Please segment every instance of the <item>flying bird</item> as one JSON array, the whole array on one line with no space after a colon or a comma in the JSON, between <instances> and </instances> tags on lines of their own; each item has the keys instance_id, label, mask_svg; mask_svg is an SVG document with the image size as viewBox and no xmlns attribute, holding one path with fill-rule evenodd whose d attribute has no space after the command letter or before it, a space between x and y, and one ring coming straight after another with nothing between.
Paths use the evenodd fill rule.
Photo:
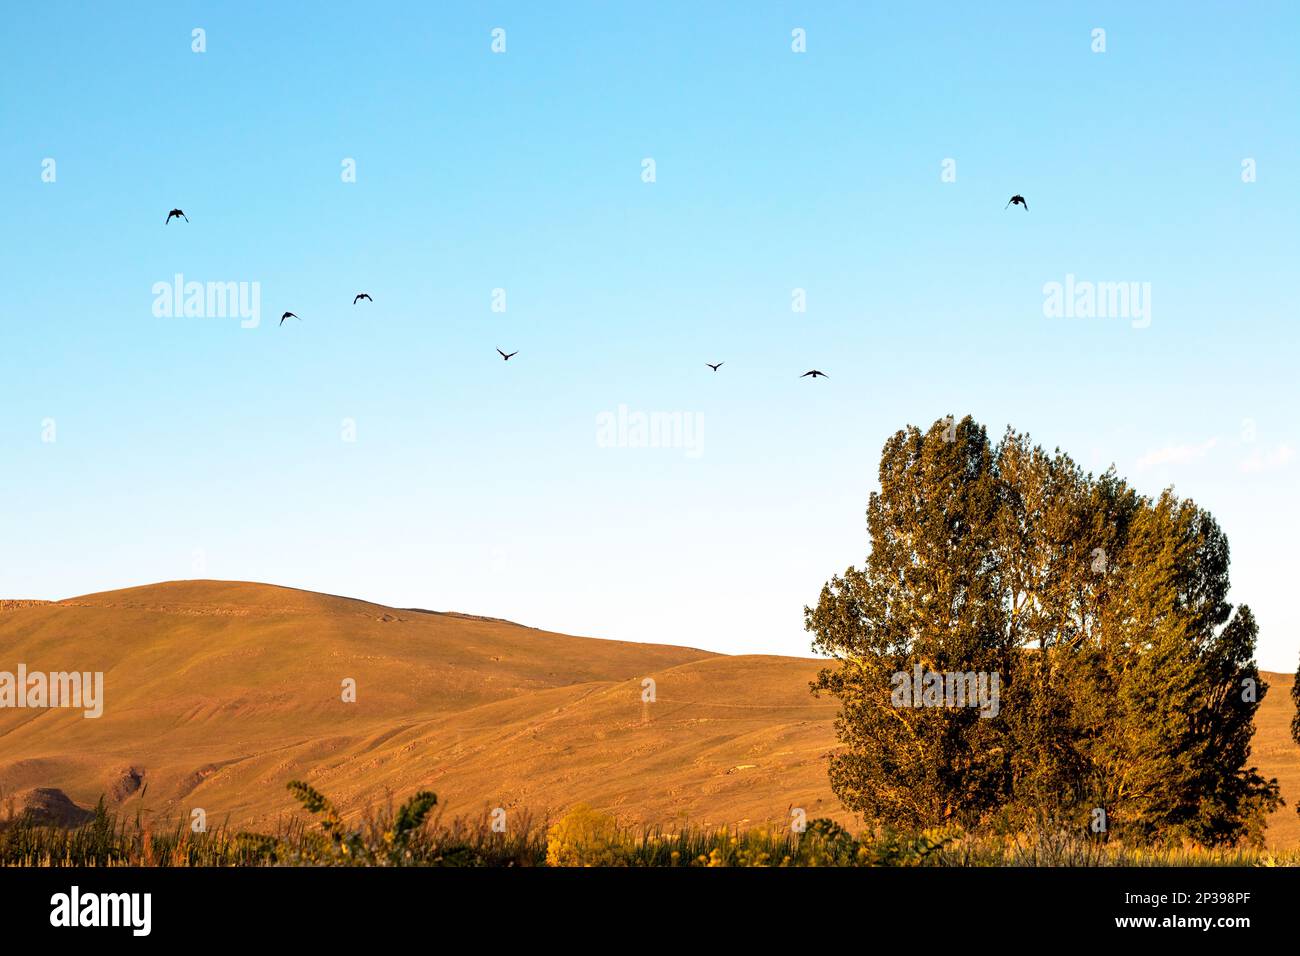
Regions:
<instances>
[{"instance_id":1,"label":"flying bird","mask_svg":"<svg viewBox=\"0 0 1300 956\"><path fill-rule=\"evenodd\" d=\"M368 294L363 292L358 294L354 297L354 301L353 303L355 306L360 299L364 299L368 301L373 302L372 297Z\"/></svg>"},{"instance_id":2,"label":"flying bird","mask_svg":"<svg viewBox=\"0 0 1300 956\"><path fill-rule=\"evenodd\" d=\"M1026 200L1022 195L1016 194L1011 197L1004 209L1013 204L1017 204L1023 207L1026 212L1028 208Z\"/></svg>"},{"instance_id":3,"label":"flying bird","mask_svg":"<svg viewBox=\"0 0 1300 956\"><path fill-rule=\"evenodd\" d=\"M286 318L292 317L301 321L300 317L295 314L291 312L285 312L282 316L280 322L281 327Z\"/></svg>"},{"instance_id":4,"label":"flying bird","mask_svg":"<svg viewBox=\"0 0 1300 956\"><path fill-rule=\"evenodd\" d=\"M815 369L807 372L799 377L808 377L810 376L815 378L820 377L830 377L825 373Z\"/></svg>"},{"instance_id":5,"label":"flying bird","mask_svg":"<svg viewBox=\"0 0 1300 956\"><path fill-rule=\"evenodd\" d=\"M715 373L721 365L726 363L721 362L716 364L706 363L707 366L711 368Z\"/></svg>"},{"instance_id":6,"label":"flying bird","mask_svg":"<svg viewBox=\"0 0 1300 956\"><path fill-rule=\"evenodd\" d=\"M169 224L172 218L184 218L187 223L188 219L180 208L172 208L168 214L165 224Z\"/></svg>"},{"instance_id":7,"label":"flying bird","mask_svg":"<svg viewBox=\"0 0 1300 956\"><path fill-rule=\"evenodd\" d=\"M502 356L503 360L507 361L512 357L518 353L518 349L514 352L507 354L503 352L498 348L495 350Z\"/></svg>"}]
</instances>

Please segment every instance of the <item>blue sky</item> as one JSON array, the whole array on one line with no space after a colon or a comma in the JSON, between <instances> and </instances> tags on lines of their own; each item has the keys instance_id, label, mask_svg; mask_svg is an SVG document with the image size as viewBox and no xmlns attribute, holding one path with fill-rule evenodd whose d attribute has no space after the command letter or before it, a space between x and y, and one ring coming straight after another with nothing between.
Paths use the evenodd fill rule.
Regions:
<instances>
[{"instance_id":1,"label":"blue sky","mask_svg":"<svg viewBox=\"0 0 1300 956\"><path fill-rule=\"evenodd\" d=\"M1111 463L1145 493L1170 485L1215 513L1232 543L1234 595L1258 614L1264 667L1294 669L1300 624L1293 595L1299 574L1295 267L1300 249L1300 14L1294 4L739 4L52 4L6 8L0 39L3 302L0 306L0 593L50 598L185 576L261 580L412 606L482 613L567 632L743 652L808 653L801 612L827 578L865 555L865 509L883 440L900 426L970 412L997 436L1009 422L1099 471ZM188 281L259 283L261 325L242 329L238 317L155 317L153 287L179 273ZM1076 281L1150 283L1150 320L1044 316L1045 284ZM620 409L683 414L700 425L695 448L604 447L596 419ZM806 30L807 53L791 52L793 29ZM492 53L492 29L505 29L506 53ZM192 29L206 30L206 53L192 52ZM807 311L792 311L792 289L806 289ZM1003 208L1011 193L1024 193L1031 209ZM1106 52L1092 52L1094 28L1106 30ZM492 311L493 289L506 290L506 312ZM191 222L162 222L175 205Z\"/></svg>"}]
</instances>

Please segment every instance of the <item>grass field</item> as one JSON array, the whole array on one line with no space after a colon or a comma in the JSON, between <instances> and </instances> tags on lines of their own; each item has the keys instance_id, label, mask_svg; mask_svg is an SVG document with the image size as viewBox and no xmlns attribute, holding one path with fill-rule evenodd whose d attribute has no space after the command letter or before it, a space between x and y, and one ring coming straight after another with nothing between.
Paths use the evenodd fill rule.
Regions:
<instances>
[{"instance_id":1,"label":"grass field","mask_svg":"<svg viewBox=\"0 0 1300 956\"><path fill-rule=\"evenodd\" d=\"M856 836L829 820L815 820L799 835L778 827L748 829L683 827L673 830L624 827L612 816L579 805L553 824L524 820L515 829L499 833L481 821L445 820L438 816L401 823L401 809L390 804L338 829L301 819L287 820L270 835L221 828L196 834L182 821L158 831L141 819L117 820L99 806L92 822L75 828L36 826L21 822L0 823L0 866L315 866L613 867L951 866L1300 866L1300 851L1132 848L1059 833L1001 837L965 835L952 827L908 834L888 832Z\"/></svg>"}]
</instances>

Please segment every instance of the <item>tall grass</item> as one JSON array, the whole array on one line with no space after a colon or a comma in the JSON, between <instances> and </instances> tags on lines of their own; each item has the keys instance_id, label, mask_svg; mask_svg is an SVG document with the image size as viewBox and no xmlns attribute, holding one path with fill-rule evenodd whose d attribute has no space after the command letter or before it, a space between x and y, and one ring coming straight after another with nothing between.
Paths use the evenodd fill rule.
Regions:
<instances>
[{"instance_id":1,"label":"tall grass","mask_svg":"<svg viewBox=\"0 0 1300 956\"><path fill-rule=\"evenodd\" d=\"M222 825L207 833L194 833L183 819L170 827L159 829L148 825L139 812L132 818L108 813L101 799L92 820L81 826L70 828L36 824L24 816L0 823L0 866L78 866L101 867L124 866L253 866L276 861L277 840L272 837L233 831Z\"/></svg>"},{"instance_id":2,"label":"tall grass","mask_svg":"<svg viewBox=\"0 0 1300 956\"><path fill-rule=\"evenodd\" d=\"M886 831L855 835L829 820L813 820L801 835L782 828L635 827L620 824L614 817L579 806L552 824L523 817L506 832L494 832L487 819L445 818L431 794L420 794L398 807L390 799L347 822L326 798L305 786L295 791L310 816L286 818L269 834L242 832L223 825L196 834L184 820L163 828L152 827L140 812L126 819L107 812L101 801L91 822L73 829L39 825L19 817L0 824L0 866L468 866L472 867L581 866L671 867L676 866L957 866L1300 866L1300 850L1275 853L1254 849L1144 848L1097 842L1080 835L1046 831L1008 835L972 834L948 828L910 833Z\"/></svg>"}]
</instances>

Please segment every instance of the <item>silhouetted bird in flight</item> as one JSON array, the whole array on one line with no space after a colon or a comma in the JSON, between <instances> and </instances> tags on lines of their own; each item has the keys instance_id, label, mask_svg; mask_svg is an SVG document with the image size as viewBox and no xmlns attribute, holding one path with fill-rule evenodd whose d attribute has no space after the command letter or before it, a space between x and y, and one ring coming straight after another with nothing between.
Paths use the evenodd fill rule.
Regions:
<instances>
[{"instance_id":1,"label":"silhouetted bird in flight","mask_svg":"<svg viewBox=\"0 0 1300 956\"><path fill-rule=\"evenodd\" d=\"M825 373L815 369L807 372L799 377L808 377L810 376L815 378L820 377L830 377Z\"/></svg>"},{"instance_id":2,"label":"silhouetted bird in flight","mask_svg":"<svg viewBox=\"0 0 1300 956\"><path fill-rule=\"evenodd\" d=\"M503 360L507 361L513 356L518 354L518 349L514 352L507 354L503 352L498 348L497 349L498 353L502 356Z\"/></svg>"},{"instance_id":3,"label":"silhouetted bird in flight","mask_svg":"<svg viewBox=\"0 0 1300 956\"><path fill-rule=\"evenodd\" d=\"M707 366L711 368L715 373L721 365L726 363L721 362L716 364L706 363Z\"/></svg>"},{"instance_id":4,"label":"silhouetted bird in flight","mask_svg":"<svg viewBox=\"0 0 1300 956\"><path fill-rule=\"evenodd\" d=\"M1013 204L1017 204L1023 207L1027 212L1027 203L1023 196L1017 194L1012 196L1007 205L1004 209Z\"/></svg>"},{"instance_id":5,"label":"silhouetted bird in flight","mask_svg":"<svg viewBox=\"0 0 1300 956\"><path fill-rule=\"evenodd\" d=\"M165 225L169 223L172 218L184 218L187 223L188 219L181 209L173 208L168 214L167 218L165 221Z\"/></svg>"},{"instance_id":6,"label":"silhouetted bird in flight","mask_svg":"<svg viewBox=\"0 0 1300 956\"><path fill-rule=\"evenodd\" d=\"M372 298L369 294L365 293L358 293L354 298L354 306L359 300L364 299L368 301L373 302Z\"/></svg>"},{"instance_id":7,"label":"silhouetted bird in flight","mask_svg":"<svg viewBox=\"0 0 1300 956\"><path fill-rule=\"evenodd\" d=\"M291 312L285 312L282 316L280 322L281 327L286 318L292 317L301 321L300 317L295 314Z\"/></svg>"}]
</instances>

